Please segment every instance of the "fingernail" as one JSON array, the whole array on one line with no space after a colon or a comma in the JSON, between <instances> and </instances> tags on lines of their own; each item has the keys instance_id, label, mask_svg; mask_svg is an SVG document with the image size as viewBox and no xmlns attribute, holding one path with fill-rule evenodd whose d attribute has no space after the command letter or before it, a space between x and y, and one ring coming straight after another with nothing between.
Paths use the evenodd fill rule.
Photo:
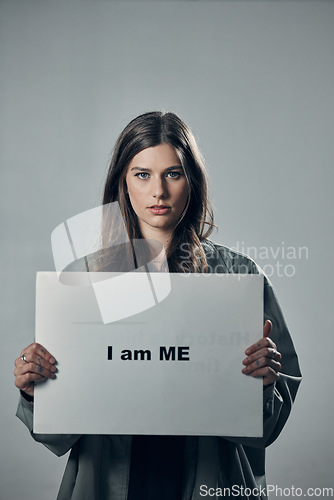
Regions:
<instances>
[{"instance_id":1,"label":"fingernail","mask_svg":"<svg viewBox=\"0 0 334 500\"><path fill-rule=\"evenodd\" d=\"M244 368L242 371L242 373L246 373L247 372L247 368Z\"/></svg>"},{"instance_id":2,"label":"fingernail","mask_svg":"<svg viewBox=\"0 0 334 500\"><path fill-rule=\"evenodd\" d=\"M51 378L54 379L56 378L56 374L55 373L51 373Z\"/></svg>"},{"instance_id":3,"label":"fingernail","mask_svg":"<svg viewBox=\"0 0 334 500\"><path fill-rule=\"evenodd\" d=\"M56 361L54 357L52 357L51 356L50 361L51 364L55 364Z\"/></svg>"}]
</instances>

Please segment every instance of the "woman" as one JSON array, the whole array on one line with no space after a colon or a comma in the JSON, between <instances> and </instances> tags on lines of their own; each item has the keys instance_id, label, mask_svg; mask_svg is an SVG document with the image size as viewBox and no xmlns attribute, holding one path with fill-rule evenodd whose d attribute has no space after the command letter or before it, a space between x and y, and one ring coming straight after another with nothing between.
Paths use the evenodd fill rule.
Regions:
<instances>
[{"instance_id":1,"label":"woman","mask_svg":"<svg viewBox=\"0 0 334 500\"><path fill-rule=\"evenodd\" d=\"M29 429L34 439L41 442L58 455L71 451L58 496L59 500L107 499L124 500L158 499L187 500L218 495L226 488L234 488L240 498L265 498L265 448L277 438L287 419L300 381L300 373L297 359L290 336L270 283L265 277L264 294L264 326L257 342L246 350L246 358L240 361L240 368L246 376L263 377L263 407L264 433L263 438L132 436L34 435L32 431L33 399L34 381L46 378L55 379L55 359L44 347L34 343L23 350L15 362L15 384L22 391L17 414ZM256 273L262 272L250 258L207 240L213 228L213 218L208 200L205 167L194 138L188 127L173 113L152 112L141 115L131 121L121 134L116 144L105 185L103 204L118 201L130 241L138 239L157 240L163 245L167 256L169 270L173 272L201 272ZM104 248L115 248L117 231L114 222L106 217L103 230ZM106 250L88 258L90 270L108 269L111 253Z\"/></svg>"}]
</instances>

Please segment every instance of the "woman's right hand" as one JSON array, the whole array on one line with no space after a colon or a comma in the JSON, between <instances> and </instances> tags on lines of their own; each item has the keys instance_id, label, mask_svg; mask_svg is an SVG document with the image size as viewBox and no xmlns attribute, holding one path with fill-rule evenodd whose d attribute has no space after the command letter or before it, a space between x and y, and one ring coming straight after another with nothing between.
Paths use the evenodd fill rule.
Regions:
<instances>
[{"instance_id":1,"label":"woman's right hand","mask_svg":"<svg viewBox=\"0 0 334 500\"><path fill-rule=\"evenodd\" d=\"M22 391L32 397L34 393L34 382L47 378L55 379L56 377L55 373L57 369L55 365L56 361L54 357L41 345L37 343L32 343L27 348L23 349L20 356L15 361L15 368L14 372L15 378L15 386Z\"/></svg>"}]
</instances>

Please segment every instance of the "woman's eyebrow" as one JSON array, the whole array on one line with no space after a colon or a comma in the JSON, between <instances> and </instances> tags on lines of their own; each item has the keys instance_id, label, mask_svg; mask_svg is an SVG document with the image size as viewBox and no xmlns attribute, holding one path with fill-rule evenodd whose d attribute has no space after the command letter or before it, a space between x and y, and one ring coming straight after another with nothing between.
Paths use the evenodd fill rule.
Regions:
<instances>
[{"instance_id":1,"label":"woman's eyebrow","mask_svg":"<svg viewBox=\"0 0 334 500\"><path fill-rule=\"evenodd\" d=\"M130 171L137 170L148 172L151 172L151 169L142 167L134 166L136 167L132 167L130 170Z\"/></svg>"},{"instance_id":2,"label":"woman's eyebrow","mask_svg":"<svg viewBox=\"0 0 334 500\"><path fill-rule=\"evenodd\" d=\"M151 169L143 167L135 166L131 168L130 171L137 170L147 172L151 172ZM177 169L183 169L182 165L174 165L176 166L171 166L166 168L165 171L171 171Z\"/></svg>"}]
</instances>

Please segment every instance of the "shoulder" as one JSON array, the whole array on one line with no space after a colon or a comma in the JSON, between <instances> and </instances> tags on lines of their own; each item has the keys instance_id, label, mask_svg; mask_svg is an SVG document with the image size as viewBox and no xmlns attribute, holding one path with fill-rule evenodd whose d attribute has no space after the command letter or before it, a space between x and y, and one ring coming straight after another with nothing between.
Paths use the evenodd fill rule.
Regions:
<instances>
[{"instance_id":1,"label":"shoulder","mask_svg":"<svg viewBox=\"0 0 334 500\"><path fill-rule=\"evenodd\" d=\"M232 249L226 246L214 243L210 240L205 240L201 243L205 252L209 268L209 272L231 273L254 274L259 274L260 270L254 261L248 256Z\"/></svg>"},{"instance_id":2,"label":"shoulder","mask_svg":"<svg viewBox=\"0 0 334 500\"><path fill-rule=\"evenodd\" d=\"M66 266L63 272L92 272L96 271L109 270L103 268L103 264L105 259L105 253L102 249L94 253L80 258L78 258Z\"/></svg>"},{"instance_id":3,"label":"shoulder","mask_svg":"<svg viewBox=\"0 0 334 500\"><path fill-rule=\"evenodd\" d=\"M76 260L67 265L63 271L64 272L86 272L90 269L87 268L87 258L83 257L83 258L76 259Z\"/></svg>"}]
</instances>

